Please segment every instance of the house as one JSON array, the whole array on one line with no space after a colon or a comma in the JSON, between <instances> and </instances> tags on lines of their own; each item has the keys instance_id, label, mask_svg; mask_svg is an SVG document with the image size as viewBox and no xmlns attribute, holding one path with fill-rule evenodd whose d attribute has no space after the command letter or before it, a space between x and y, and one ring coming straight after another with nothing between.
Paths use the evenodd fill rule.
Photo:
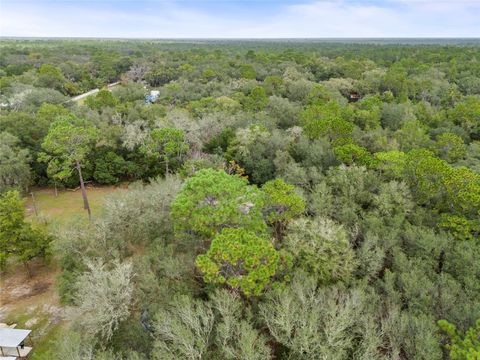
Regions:
<instances>
[{"instance_id":1,"label":"house","mask_svg":"<svg viewBox=\"0 0 480 360\"><path fill-rule=\"evenodd\" d=\"M154 103L157 99L160 93L160 91L156 90L152 90L151 89L150 94L145 95L145 102L148 103Z\"/></svg>"},{"instance_id":2,"label":"house","mask_svg":"<svg viewBox=\"0 0 480 360\"><path fill-rule=\"evenodd\" d=\"M351 91L348 95L348 102L356 102L361 99L361 97L359 93L354 91Z\"/></svg>"}]
</instances>

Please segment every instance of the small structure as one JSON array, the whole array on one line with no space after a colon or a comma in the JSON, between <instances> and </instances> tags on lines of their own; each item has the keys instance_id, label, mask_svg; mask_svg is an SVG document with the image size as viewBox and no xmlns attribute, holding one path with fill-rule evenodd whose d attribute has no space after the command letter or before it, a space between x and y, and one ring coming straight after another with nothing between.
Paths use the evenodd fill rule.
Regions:
<instances>
[{"instance_id":1,"label":"small structure","mask_svg":"<svg viewBox=\"0 0 480 360\"><path fill-rule=\"evenodd\" d=\"M145 102L148 103L154 103L157 99L160 93L160 91L156 90L152 90L151 89L150 94L145 95Z\"/></svg>"},{"instance_id":2,"label":"small structure","mask_svg":"<svg viewBox=\"0 0 480 360\"><path fill-rule=\"evenodd\" d=\"M5 328L0 328L0 360L7 359L26 359L32 349L31 345L30 347L25 346L25 341L28 337L30 343L32 343L30 336L31 330L10 328L9 326Z\"/></svg>"},{"instance_id":3,"label":"small structure","mask_svg":"<svg viewBox=\"0 0 480 360\"><path fill-rule=\"evenodd\" d=\"M359 93L355 91L351 91L348 95L348 102L357 102L361 97Z\"/></svg>"}]
</instances>

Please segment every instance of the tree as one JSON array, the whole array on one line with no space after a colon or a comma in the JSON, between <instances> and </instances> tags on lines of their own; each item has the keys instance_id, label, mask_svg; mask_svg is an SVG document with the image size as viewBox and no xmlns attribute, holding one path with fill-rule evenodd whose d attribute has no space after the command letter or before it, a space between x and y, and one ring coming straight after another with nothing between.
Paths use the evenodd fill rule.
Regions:
<instances>
[{"instance_id":1,"label":"tree","mask_svg":"<svg viewBox=\"0 0 480 360\"><path fill-rule=\"evenodd\" d=\"M372 317L368 311L368 295L360 289L354 289L349 291L336 287L318 287L315 279L298 273L288 286L271 290L266 296L266 300L260 304L260 316L274 339L285 347L285 358L308 360L327 359L377 359L381 350L381 333L372 322Z\"/></svg>"},{"instance_id":2,"label":"tree","mask_svg":"<svg viewBox=\"0 0 480 360\"><path fill-rule=\"evenodd\" d=\"M146 73L145 78L149 85L154 87L161 86L167 84L171 81L177 79L179 75L177 69L170 66L162 65Z\"/></svg>"},{"instance_id":3,"label":"tree","mask_svg":"<svg viewBox=\"0 0 480 360\"><path fill-rule=\"evenodd\" d=\"M294 221L289 230L285 239L285 247L293 256L295 265L315 277L320 284L326 285L340 281L348 281L352 275L356 267L357 262L355 256L348 239L348 234L342 226L326 218L317 217L313 219L300 218Z\"/></svg>"},{"instance_id":4,"label":"tree","mask_svg":"<svg viewBox=\"0 0 480 360\"><path fill-rule=\"evenodd\" d=\"M88 96L84 103L89 107L94 110L101 110L107 107L113 107L118 104L118 100L115 97L110 91L106 89L102 89L95 95Z\"/></svg>"},{"instance_id":5,"label":"tree","mask_svg":"<svg viewBox=\"0 0 480 360\"><path fill-rule=\"evenodd\" d=\"M281 179L274 179L276 180L271 180L264 184L262 190L265 195L265 203L263 211L267 223L272 224L274 229L274 233L277 240L282 240L286 229L290 221L304 212L305 208L304 200L295 192L295 186L286 183Z\"/></svg>"},{"instance_id":6,"label":"tree","mask_svg":"<svg viewBox=\"0 0 480 360\"><path fill-rule=\"evenodd\" d=\"M244 307L240 297L230 291L224 289L215 292L212 298L213 307L218 315L218 320L216 326L215 337L214 342L221 353L223 359L234 360L262 360L271 358L271 350L267 343L267 338L259 331L252 326L252 320L249 314L244 317L243 310Z\"/></svg>"},{"instance_id":7,"label":"tree","mask_svg":"<svg viewBox=\"0 0 480 360\"><path fill-rule=\"evenodd\" d=\"M40 87L51 88L58 90L63 92L64 86L67 81L64 76L61 72L56 66L49 64L42 64L38 70L39 77L37 82Z\"/></svg>"},{"instance_id":8,"label":"tree","mask_svg":"<svg viewBox=\"0 0 480 360\"><path fill-rule=\"evenodd\" d=\"M423 204L430 202L434 204L440 202L445 194L445 190L443 186L443 181L450 170L450 168L447 163L443 160L436 158L429 150L411 150L407 155L405 166L405 174L407 181L411 187L418 201Z\"/></svg>"},{"instance_id":9,"label":"tree","mask_svg":"<svg viewBox=\"0 0 480 360\"><path fill-rule=\"evenodd\" d=\"M435 145L435 150L437 155L441 158L451 163L455 162L465 157L467 149L466 145L461 137L455 134L451 133L442 133L437 139Z\"/></svg>"},{"instance_id":10,"label":"tree","mask_svg":"<svg viewBox=\"0 0 480 360\"><path fill-rule=\"evenodd\" d=\"M21 200L17 191L8 191L0 195L0 270L3 270L8 257L15 256L27 266L28 261L36 257L44 257L48 255L49 245L52 239L42 228L33 225L25 221L25 211L23 202Z\"/></svg>"},{"instance_id":11,"label":"tree","mask_svg":"<svg viewBox=\"0 0 480 360\"><path fill-rule=\"evenodd\" d=\"M334 148L334 153L337 159L346 165L350 165L354 164L361 165L365 166L369 168L374 167L376 164L375 158L363 147L359 146L355 144L345 144L347 145L339 146Z\"/></svg>"},{"instance_id":12,"label":"tree","mask_svg":"<svg viewBox=\"0 0 480 360\"><path fill-rule=\"evenodd\" d=\"M260 111L266 108L266 107L268 103L268 98L264 89L265 88L259 87L261 86L256 86L251 90L249 94L245 99L244 105L245 109L252 111Z\"/></svg>"},{"instance_id":13,"label":"tree","mask_svg":"<svg viewBox=\"0 0 480 360\"><path fill-rule=\"evenodd\" d=\"M17 191L8 191L0 196L0 270L3 270L7 259L11 254L15 253L15 245L22 236L24 229L24 208Z\"/></svg>"},{"instance_id":14,"label":"tree","mask_svg":"<svg viewBox=\"0 0 480 360\"><path fill-rule=\"evenodd\" d=\"M231 144L227 150L226 157L234 159L244 168L249 177L250 181L256 184L262 184L275 177L275 168L274 159L277 151L285 149L288 145L288 141L280 131L275 130L270 133L264 126L258 125L252 125L247 128L237 129L235 139Z\"/></svg>"},{"instance_id":15,"label":"tree","mask_svg":"<svg viewBox=\"0 0 480 360\"><path fill-rule=\"evenodd\" d=\"M448 110L448 117L457 125L461 126L469 135L471 139L480 139L480 101L478 97L473 96L469 96L464 99L464 101L460 102L452 109Z\"/></svg>"},{"instance_id":16,"label":"tree","mask_svg":"<svg viewBox=\"0 0 480 360\"><path fill-rule=\"evenodd\" d=\"M417 120L409 120L404 122L403 121L401 128L395 132L394 137L399 142L401 150L406 151L419 148L427 148L430 144L430 139L423 127L423 125Z\"/></svg>"},{"instance_id":17,"label":"tree","mask_svg":"<svg viewBox=\"0 0 480 360\"><path fill-rule=\"evenodd\" d=\"M204 359L207 353L214 324L214 315L212 310L208 303L206 304L199 300L193 300L186 296L177 296L171 306L161 310L155 315L154 324L154 343L153 358L160 360L164 359L169 360L179 359L198 360Z\"/></svg>"},{"instance_id":18,"label":"tree","mask_svg":"<svg viewBox=\"0 0 480 360\"><path fill-rule=\"evenodd\" d=\"M82 174L82 166L92 149L93 144L97 137L97 129L91 125L80 119L73 117L63 117L51 124L49 131L42 144L42 148L49 154L43 158L49 162L56 161L61 170L57 173L59 178L66 178L70 176L73 168L77 170L78 175L83 198L84 208L88 213L90 219L91 213L84 181Z\"/></svg>"},{"instance_id":19,"label":"tree","mask_svg":"<svg viewBox=\"0 0 480 360\"><path fill-rule=\"evenodd\" d=\"M438 225L441 229L444 229L450 232L456 239L461 240L473 240L480 232L480 222L477 218L472 220L462 215L458 215L446 213L441 215Z\"/></svg>"},{"instance_id":20,"label":"tree","mask_svg":"<svg viewBox=\"0 0 480 360\"><path fill-rule=\"evenodd\" d=\"M166 175L169 173L169 164L180 165L183 158L190 148L186 141L184 131L179 129L171 128L161 128L159 129L155 129L150 132L150 137L146 142L144 146L144 151L149 154L162 160L165 164Z\"/></svg>"},{"instance_id":21,"label":"tree","mask_svg":"<svg viewBox=\"0 0 480 360\"><path fill-rule=\"evenodd\" d=\"M250 79L255 79L257 74L256 73L256 72L252 65L248 64L242 64L240 67L240 76L241 78Z\"/></svg>"},{"instance_id":22,"label":"tree","mask_svg":"<svg viewBox=\"0 0 480 360\"><path fill-rule=\"evenodd\" d=\"M267 94L270 95L274 95L272 94L278 95L282 94L285 90L283 78L279 76L274 75L270 75L265 78L263 82L263 86L265 89Z\"/></svg>"},{"instance_id":23,"label":"tree","mask_svg":"<svg viewBox=\"0 0 480 360\"><path fill-rule=\"evenodd\" d=\"M439 320L438 325L443 332L448 336L450 343L445 346L449 352L450 359L455 360L477 360L480 356L480 318L474 326L473 326L464 334L457 330L456 326L445 320Z\"/></svg>"},{"instance_id":24,"label":"tree","mask_svg":"<svg viewBox=\"0 0 480 360\"><path fill-rule=\"evenodd\" d=\"M95 169L93 173L93 177L95 181L101 184L115 184L119 182L121 176L125 174L127 171L129 163L125 161L123 157L119 155L112 151L105 151L99 154L101 155L95 159Z\"/></svg>"},{"instance_id":25,"label":"tree","mask_svg":"<svg viewBox=\"0 0 480 360\"><path fill-rule=\"evenodd\" d=\"M217 234L224 228L236 228L241 227L253 232L263 232L267 229L262 217L263 197L260 191L254 186L249 186L246 179L236 176L227 174L223 171L208 169L202 169L186 181L171 206L171 214L177 232L190 234L205 239L210 239Z\"/></svg>"},{"instance_id":26,"label":"tree","mask_svg":"<svg viewBox=\"0 0 480 360\"><path fill-rule=\"evenodd\" d=\"M331 142L333 146L339 146L347 144L352 141L352 135L354 127L353 123L349 122L340 117L340 110L336 104L336 103L331 102L324 106L315 105L306 109L301 115L302 124L306 135L312 139L317 139L321 137L325 137Z\"/></svg>"},{"instance_id":27,"label":"tree","mask_svg":"<svg viewBox=\"0 0 480 360\"><path fill-rule=\"evenodd\" d=\"M287 129L297 124L299 110L299 106L289 101L288 99L277 96L271 96L269 99L269 103L267 108L268 112L276 121L279 127L283 129Z\"/></svg>"},{"instance_id":28,"label":"tree","mask_svg":"<svg viewBox=\"0 0 480 360\"><path fill-rule=\"evenodd\" d=\"M197 256L196 265L201 272L206 283L217 284L225 284L234 289L243 293L247 296L260 295L275 274L279 265L280 257L270 241L251 232L244 229L229 229L227 228L213 238L208 253Z\"/></svg>"},{"instance_id":29,"label":"tree","mask_svg":"<svg viewBox=\"0 0 480 360\"><path fill-rule=\"evenodd\" d=\"M133 299L133 287L132 280L133 274L132 265L129 263L121 263L117 261L110 266L99 260L95 261L87 260L86 264L87 270L79 277L75 286L77 291L76 296L76 302L79 307L81 315L79 319L82 330L93 339L98 336L103 340L110 340L120 323L127 318L130 312L130 306Z\"/></svg>"},{"instance_id":30,"label":"tree","mask_svg":"<svg viewBox=\"0 0 480 360\"><path fill-rule=\"evenodd\" d=\"M29 151L18 147L19 139L7 132L0 132L0 193L10 189L15 189L21 191L25 191L30 184L31 180L30 157Z\"/></svg>"},{"instance_id":31,"label":"tree","mask_svg":"<svg viewBox=\"0 0 480 360\"><path fill-rule=\"evenodd\" d=\"M403 175L405 170L406 162L407 157L405 153L400 151L388 151L386 152L379 152L374 154L374 156L377 161L377 168L388 176L395 178L401 178Z\"/></svg>"}]
</instances>

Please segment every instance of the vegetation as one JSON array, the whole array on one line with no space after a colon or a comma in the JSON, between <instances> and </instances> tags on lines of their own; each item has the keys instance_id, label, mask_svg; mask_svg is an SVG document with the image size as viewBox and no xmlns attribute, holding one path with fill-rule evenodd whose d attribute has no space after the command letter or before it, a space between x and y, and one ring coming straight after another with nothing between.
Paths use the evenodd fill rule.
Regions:
<instances>
[{"instance_id":1,"label":"vegetation","mask_svg":"<svg viewBox=\"0 0 480 360\"><path fill-rule=\"evenodd\" d=\"M28 265L28 261L40 256L44 258L48 255L49 244L52 239L42 227L31 224L25 221L24 207L17 191L8 191L0 195L0 271L3 271L9 257L14 256L20 261Z\"/></svg>"},{"instance_id":2,"label":"vegetation","mask_svg":"<svg viewBox=\"0 0 480 360\"><path fill-rule=\"evenodd\" d=\"M477 359L480 310L480 66L479 44L342 43L307 41L228 41L8 40L0 41L0 252L1 266L52 257L61 270L56 284L62 304L72 306L72 316L45 351L51 359L429 359ZM48 191L37 192L38 217L26 220L21 194L27 195L31 186L80 188L85 209L95 208L89 222L74 218L81 208L80 193ZM97 207L104 193L87 185L116 185L128 183L128 189L111 194ZM97 87L102 89L82 102L68 101L72 97ZM61 212L57 228L47 215ZM105 85L120 81L114 88Z\"/></svg>"}]
</instances>

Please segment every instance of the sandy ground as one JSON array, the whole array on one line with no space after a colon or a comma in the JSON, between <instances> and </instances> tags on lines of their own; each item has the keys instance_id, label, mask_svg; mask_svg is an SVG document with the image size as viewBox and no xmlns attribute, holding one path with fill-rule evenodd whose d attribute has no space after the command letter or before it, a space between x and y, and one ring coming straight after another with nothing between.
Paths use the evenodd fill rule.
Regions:
<instances>
[{"instance_id":1,"label":"sandy ground","mask_svg":"<svg viewBox=\"0 0 480 360\"><path fill-rule=\"evenodd\" d=\"M32 262L30 266L31 276L29 276L25 268L21 265L14 268L1 275L0 284L0 322L7 323L18 323L17 327L22 328L33 329L32 336L35 339L39 339L53 327L63 321L68 319L68 313L67 309L60 305L59 298L56 292L55 285L55 280L58 275L58 270L52 265L47 266L43 265L39 262Z\"/></svg>"}]
</instances>

